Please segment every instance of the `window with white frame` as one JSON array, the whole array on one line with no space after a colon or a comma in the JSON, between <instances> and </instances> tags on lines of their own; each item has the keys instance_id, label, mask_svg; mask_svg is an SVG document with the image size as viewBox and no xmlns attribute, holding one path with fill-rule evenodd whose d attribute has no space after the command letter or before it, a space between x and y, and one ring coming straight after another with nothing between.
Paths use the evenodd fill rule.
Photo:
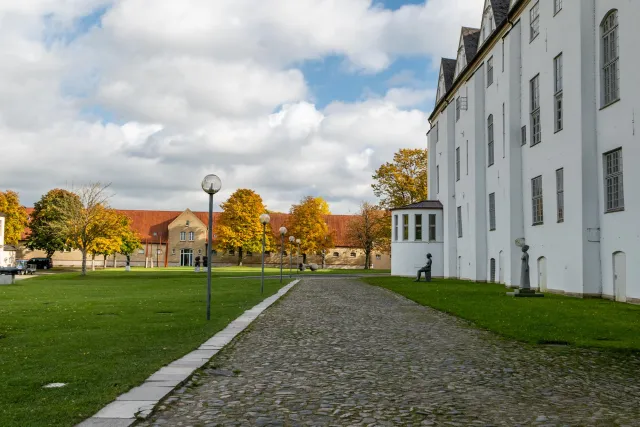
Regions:
<instances>
[{"instance_id":1,"label":"window with white frame","mask_svg":"<svg viewBox=\"0 0 640 427\"><path fill-rule=\"evenodd\" d=\"M493 82L493 74L494 70L493 61L493 56L488 59L487 64L487 87L491 86Z\"/></svg>"},{"instance_id":2,"label":"window with white frame","mask_svg":"<svg viewBox=\"0 0 640 427\"><path fill-rule=\"evenodd\" d=\"M457 217L458 233L458 237L461 238L463 237L462 216L462 208L463 207L459 206L457 208Z\"/></svg>"},{"instance_id":3,"label":"window with white frame","mask_svg":"<svg viewBox=\"0 0 640 427\"><path fill-rule=\"evenodd\" d=\"M394 240L397 241L398 241L398 215L394 215Z\"/></svg>"},{"instance_id":4,"label":"window with white frame","mask_svg":"<svg viewBox=\"0 0 640 427\"><path fill-rule=\"evenodd\" d=\"M493 166L495 158L494 147L494 138L493 119L493 115L489 115L487 122L488 147L488 166Z\"/></svg>"},{"instance_id":5,"label":"window with white frame","mask_svg":"<svg viewBox=\"0 0 640 427\"><path fill-rule=\"evenodd\" d=\"M564 222L564 179L563 168L560 169L556 170L556 177L557 199L557 222Z\"/></svg>"},{"instance_id":6,"label":"window with white frame","mask_svg":"<svg viewBox=\"0 0 640 427\"><path fill-rule=\"evenodd\" d=\"M527 141L527 132L526 125L521 128L521 145L525 145Z\"/></svg>"},{"instance_id":7,"label":"window with white frame","mask_svg":"<svg viewBox=\"0 0 640 427\"><path fill-rule=\"evenodd\" d=\"M563 0L554 0L554 15L558 13L561 9L562 11L563 4Z\"/></svg>"},{"instance_id":8,"label":"window with white frame","mask_svg":"<svg viewBox=\"0 0 640 427\"><path fill-rule=\"evenodd\" d=\"M422 214L415 214L415 240L418 241L422 241Z\"/></svg>"},{"instance_id":9,"label":"window with white frame","mask_svg":"<svg viewBox=\"0 0 640 427\"><path fill-rule=\"evenodd\" d=\"M605 106L618 100L620 96L619 83L620 72L619 67L619 46L618 17L617 10L612 10L605 18L601 26L602 36L602 59L603 63L602 68L603 104Z\"/></svg>"},{"instance_id":10,"label":"window with white frame","mask_svg":"<svg viewBox=\"0 0 640 427\"><path fill-rule=\"evenodd\" d=\"M402 215L403 223L403 241L408 241L409 239L409 216L408 214L404 214Z\"/></svg>"},{"instance_id":11,"label":"window with white frame","mask_svg":"<svg viewBox=\"0 0 640 427\"><path fill-rule=\"evenodd\" d=\"M622 149L620 148L604 154L605 183L606 205L606 212L618 211L624 209L623 176L623 172Z\"/></svg>"},{"instance_id":12,"label":"window with white frame","mask_svg":"<svg viewBox=\"0 0 640 427\"><path fill-rule=\"evenodd\" d=\"M562 53L555 58L554 59L554 121L555 133L563 129L563 57Z\"/></svg>"},{"instance_id":13,"label":"window with white frame","mask_svg":"<svg viewBox=\"0 0 640 427\"><path fill-rule=\"evenodd\" d=\"M535 146L541 142L541 133L540 110L539 83L539 74L531 80L530 85L530 95L531 101L530 105L531 111L531 146Z\"/></svg>"},{"instance_id":14,"label":"window with white frame","mask_svg":"<svg viewBox=\"0 0 640 427\"><path fill-rule=\"evenodd\" d=\"M188 235L189 239L189 241L194 241L195 239L195 233L192 231L190 231Z\"/></svg>"},{"instance_id":15,"label":"window with white frame","mask_svg":"<svg viewBox=\"0 0 640 427\"><path fill-rule=\"evenodd\" d=\"M540 33L539 25L540 27L539 2L536 2L533 6L530 11L530 41L533 41Z\"/></svg>"},{"instance_id":16,"label":"window with white frame","mask_svg":"<svg viewBox=\"0 0 640 427\"><path fill-rule=\"evenodd\" d=\"M490 227L490 231L492 231L496 230L496 218L495 197L495 193L491 193L490 195L489 193L489 211Z\"/></svg>"},{"instance_id":17,"label":"window with white frame","mask_svg":"<svg viewBox=\"0 0 640 427\"><path fill-rule=\"evenodd\" d=\"M461 101L460 97L457 97L456 100L456 120L457 122L460 118L461 105Z\"/></svg>"},{"instance_id":18,"label":"window with white frame","mask_svg":"<svg viewBox=\"0 0 640 427\"><path fill-rule=\"evenodd\" d=\"M461 162L460 155L460 147L457 147L456 150L456 181L459 181L460 179L460 160Z\"/></svg>"},{"instance_id":19,"label":"window with white frame","mask_svg":"<svg viewBox=\"0 0 640 427\"><path fill-rule=\"evenodd\" d=\"M533 225L538 225L543 224L544 220L543 213L543 198L542 179L542 175L537 177L531 180L532 188L532 219Z\"/></svg>"},{"instance_id":20,"label":"window with white frame","mask_svg":"<svg viewBox=\"0 0 640 427\"><path fill-rule=\"evenodd\" d=\"M434 214L429 214L429 241L431 242L436 241L436 215Z\"/></svg>"},{"instance_id":21,"label":"window with white frame","mask_svg":"<svg viewBox=\"0 0 640 427\"><path fill-rule=\"evenodd\" d=\"M182 231L181 233L180 231L180 241L186 241L186 232Z\"/></svg>"}]
</instances>

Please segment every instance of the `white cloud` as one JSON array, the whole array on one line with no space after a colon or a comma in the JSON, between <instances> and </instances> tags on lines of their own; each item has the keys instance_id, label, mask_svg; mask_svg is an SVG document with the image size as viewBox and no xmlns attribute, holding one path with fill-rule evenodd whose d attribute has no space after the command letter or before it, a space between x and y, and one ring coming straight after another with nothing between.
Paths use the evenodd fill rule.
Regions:
<instances>
[{"instance_id":1,"label":"white cloud","mask_svg":"<svg viewBox=\"0 0 640 427\"><path fill-rule=\"evenodd\" d=\"M315 106L300 67L301 61L342 54L354 70L376 73L389 65L397 55L438 55L455 51L460 24L473 25L482 6L482 0L431 0L423 6L406 6L394 12L371 6L370 0L275 0L258 2L249 0L33 0L25 2L0 0L0 143L8 159L29 159L0 168L0 183L21 192L23 202L31 204L50 188L94 181L113 182L114 204L123 208L200 209L206 207L206 197L198 188L202 175L216 171L223 179L223 191L216 197L220 202L236 188L251 187L260 193L271 209L284 210L308 193L327 197L334 212L353 211L362 199L373 200L370 185L373 171L400 147L426 147L427 113L420 108L433 98L433 90L405 87L412 76L406 75L396 78L387 92L356 103L335 102L322 109ZM55 34L76 31L77 19L106 4L112 4L101 23L86 34L76 35L74 40L56 39ZM88 118L91 112L99 116L101 111L114 119L113 123Z\"/></svg>"}]
</instances>

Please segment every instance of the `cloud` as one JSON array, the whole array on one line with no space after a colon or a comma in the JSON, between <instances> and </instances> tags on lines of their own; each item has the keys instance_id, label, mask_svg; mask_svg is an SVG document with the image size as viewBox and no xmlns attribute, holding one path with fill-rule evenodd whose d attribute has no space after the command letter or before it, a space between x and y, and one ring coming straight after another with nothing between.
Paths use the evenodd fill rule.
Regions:
<instances>
[{"instance_id":1,"label":"cloud","mask_svg":"<svg viewBox=\"0 0 640 427\"><path fill-rule=\"evenodd\" d=\"M124 208L153 209L205 209L206 197L198 185L206 173L218 173L223 180L223 191L216 197L219 203L237 188L249 187L258 191L271 209L284 210L307 194L324 196L337 214L355 209L361 200L374 200L370 187L372 172L401 148L426 147L427 105L434 92L410 81L412 76L394 78L386 94L373 94L355 103L334 102L320 110L315 104L300 64L335 54L344 57L352 71L376 73L388 67L399 55L451 55L457 41L459 25L480 17L481 0L430 0L424 5L405 6L393 12L372 5L370 0L278 0L258 2L249 0L34 0L27 2L0 1L0 142L7 159L23 159L0 169L0 183L20 191L23 202L30 205L51 187L76 185L92 181L113 182L114 205ZM98 25L87 25L85 31L77 32L78 22L98 8L106 8ZM64 35L76 31L72 40Z\"/></svg>"}]
</instances>

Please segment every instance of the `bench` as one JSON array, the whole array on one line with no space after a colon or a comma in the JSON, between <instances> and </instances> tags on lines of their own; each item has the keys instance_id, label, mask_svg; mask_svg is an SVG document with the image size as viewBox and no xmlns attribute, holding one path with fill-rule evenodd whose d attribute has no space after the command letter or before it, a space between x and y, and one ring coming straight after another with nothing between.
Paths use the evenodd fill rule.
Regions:
<instances>
[{"instance_id":1,"label":"bench","mask_svg":"<svg viewBox=\"0 0 640 427\"><path fill-rule=\"evenodd\" d=\"M15 276L20 273L21 269L14 267L4 267L0 269L0 285L7 285L15 283Z\"/></svg>"}]
</instances>

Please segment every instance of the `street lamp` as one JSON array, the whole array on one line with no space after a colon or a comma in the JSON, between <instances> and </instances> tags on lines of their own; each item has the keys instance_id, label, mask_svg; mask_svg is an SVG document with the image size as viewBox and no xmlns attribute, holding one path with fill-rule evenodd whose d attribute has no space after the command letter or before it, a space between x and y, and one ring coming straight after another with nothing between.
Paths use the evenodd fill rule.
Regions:
<instances>
[{"instance_id":1,"label":"street lamp","mask_svg":"<svg viewBox=\"0 0 640 427\"><path fill-rule=\"evenodd\" d=\"M268 225L270 221L270 217L267 213L260 215L259 221L263 226L262 250L262 262L261 285L261 293L263 293L264 285L264 279L265 257L265 253L266 233L266 229L267 223Z\"/></svg>"},{"instance_id":2,"label":"street lamp","mask_svg":"<svg viewBox=\"0 0 640 427\"><path fill-rule=\"evenodd\" d=\"M297 264L299 269L299 264L300 264L299 260L300 252L300 245L301 241L300 239L296 239L297 249Z\"/></svg>"},{"instance_id":3,"label":"street lamp","mask_svg":"<svg viewBox=\"0 0 640 427\"><path fill-rule=\"evenodd\" d=\"M289 238L290 246L290 278L292 278L292 260L293 246L294 241L295 243L295 238L294 236L290 236Z\"/></svg>"},{"instance_id":4,"label":"street lamp","mask_svg":"<svg viewBox=\"0 0 640 427\"><path fill-rule=\"evenodd\" d=\"M287 231L286 227L282 226L279 230L281 237L281 254L280 283L282 283L283 279L283 262L284 242L284 237L287 232Z\"/></svg>"},{"instance_id":5,"label":"street lamp","mask_svg":"<svg viewBox=\"0 0 640 427\"><path fill-rule=\"evenodd\" d=\"M210 254L212 243L213 195L217 193L221 188L221 180L217 175L211 174L204 178L201 184L202 190L209 195L209 215L208 224L207 269L207 313L206 311L207 320L210 320L211 298L211 264L212 260Z\"/></svg>"}]
</instances>

